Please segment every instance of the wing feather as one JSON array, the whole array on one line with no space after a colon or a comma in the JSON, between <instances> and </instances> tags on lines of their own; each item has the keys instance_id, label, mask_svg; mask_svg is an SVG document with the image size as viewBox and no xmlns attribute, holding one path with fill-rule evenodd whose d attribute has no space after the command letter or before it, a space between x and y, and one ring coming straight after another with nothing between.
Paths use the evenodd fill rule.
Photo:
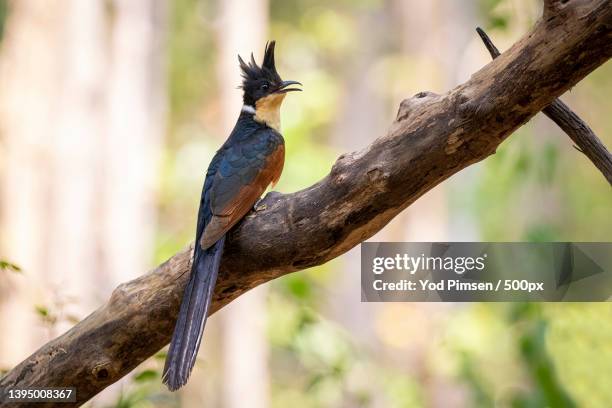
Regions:
<instances>
[{"instance_id":1,"label":"wing feather","mask_svg":"<svg viewBox=\"0 0 612 408\"><path fill-rule=\"evenodd\" d=\"M212 217L206 227L199 243L204 250L211 246L249 212L262 194L271 183L276 183L281 175L284 163L284 145L281 138L269 138L261 140L255 139L252 144L242 146L243 151L238 151L239 147L227 153L226 160L222 161L211 188L211 205Z\"/></svg>"}]
</instances>

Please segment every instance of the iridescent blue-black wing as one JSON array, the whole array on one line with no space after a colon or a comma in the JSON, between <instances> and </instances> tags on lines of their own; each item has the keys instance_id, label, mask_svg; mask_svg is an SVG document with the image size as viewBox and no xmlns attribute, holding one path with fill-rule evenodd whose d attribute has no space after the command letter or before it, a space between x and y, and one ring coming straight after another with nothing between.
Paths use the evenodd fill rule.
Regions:
<instances>
[{"instance_id":1,"label":"iridescent blue-black wing","mask_svg":"<svg viewBox=\"0 0 612 408\"><path fill-rule=\"evenodd\" d=\"M210 209L212 216L206 224L204 231L200 239L200 244L203 249L210 247L244 216L253 206L268 186L277 182L284 166L284 145L282 137L272 129L265 128L257 131L247 141L243 141L239 144L226 146L224 151L220 157L216 173L212 180L210 188Z\"/></svg>"}]
</instances>

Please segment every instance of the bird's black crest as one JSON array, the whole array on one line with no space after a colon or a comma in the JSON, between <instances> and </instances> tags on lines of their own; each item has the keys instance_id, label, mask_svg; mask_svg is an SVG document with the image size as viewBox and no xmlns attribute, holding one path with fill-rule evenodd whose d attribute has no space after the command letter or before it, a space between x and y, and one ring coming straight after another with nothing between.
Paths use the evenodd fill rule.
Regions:
<instances>
[{"instance_id":1,"label":"bird's black crest","mask_svg":"<svg viewBox=\"0 0 612 408\"><path fill-rule=\"evenodd\" d=\"M252 52L250 62L246 63L239 55L238 57L243 79L241 88L244 90L244 103L251 105L261 96L259 91L262 85L267 83L272 86L280 84L282 80L276 69L274 53L275 47L275 41L272 41L266 45L263 61L260 67L255 61Z\"/></svg>"}]
</instances>

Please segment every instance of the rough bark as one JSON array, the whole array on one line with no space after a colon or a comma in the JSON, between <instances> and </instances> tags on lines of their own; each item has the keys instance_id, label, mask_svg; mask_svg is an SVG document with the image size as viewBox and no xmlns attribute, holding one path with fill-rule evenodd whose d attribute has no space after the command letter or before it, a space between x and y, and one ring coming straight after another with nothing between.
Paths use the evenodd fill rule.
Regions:
<instances>
[{"instance_id":1,"label":"rough bark","mask_svg":"<svg viewBox=\"0 0 612 408\"><path fill-rule=\"evenodd\" d=\"M504 53L472 76L470 80L443 95L423 92L402 102L396 119L386 134L361 151L342 155L325 178L307 189L288 195L270 194L229 235L212 309L217 310L251 288L288 273L323 263L339 255L373 235L396 215L427 191L462 169L491 155L505 138L612 55L612 8L609 0L595 1L569 0L546 8L545 18L539 21L530 33ZM45 345L0 380L0 390L10 387L77 386L78 406L130 371L169 342L189 268L191 248L186 248L150 273L118 287L107 303L62 336Z\"/></svg>"}]
</instances>

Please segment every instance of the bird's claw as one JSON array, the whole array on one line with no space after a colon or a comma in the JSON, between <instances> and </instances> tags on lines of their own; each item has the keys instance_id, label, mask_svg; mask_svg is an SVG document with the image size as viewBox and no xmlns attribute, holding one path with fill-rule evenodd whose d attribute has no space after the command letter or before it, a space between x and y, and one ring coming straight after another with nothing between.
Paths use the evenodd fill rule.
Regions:
<instances>
[{"instance_id":1,"label":"bird's claw","mask_svg":"<svg viewBox=\"0 0 612 408\"><path fill-rule=\"evenodd\" d=\"M262 198L257 201L253 207L253 211L256 212L262 211L268 208L267 207L267 206L264 202L263 204L264 199Z\"/></svg>"},{"instance_id":2,"label":"bird's claw","mask_svg":"<svg viewBox=\"0 0 612 408\"><path fill-rule=\"evenodd\" d=\"M267 206L266 202L268 199L272 199L277 198L283 194L275 191L269 191L264 197L259 199L255 204L253 207L253 211L257 212L260 211L266 210L268 206Z\"/></svg>"}]
</instances>

